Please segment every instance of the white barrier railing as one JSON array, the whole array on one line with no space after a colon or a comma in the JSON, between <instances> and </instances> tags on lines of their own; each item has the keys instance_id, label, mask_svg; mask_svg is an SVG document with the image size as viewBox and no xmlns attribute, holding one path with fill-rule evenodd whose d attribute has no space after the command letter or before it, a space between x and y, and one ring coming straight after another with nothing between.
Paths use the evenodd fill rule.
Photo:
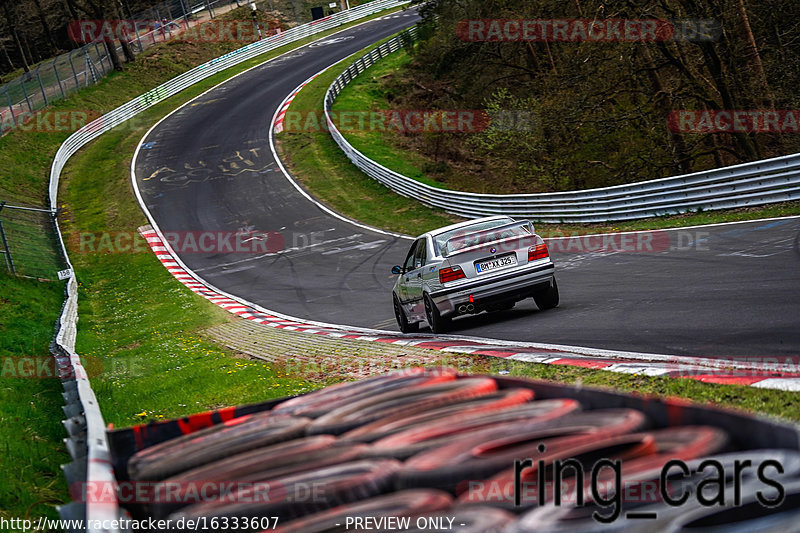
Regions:
<instances>
[{"instance_id":1,"label":"white barrier railing","mask_svg":"<svg viewBox=\"0 0 800 533\"><path fill-rule=\"evenodd\" d=\"M748 207L800 199L800 154L796 154L679 176L602 188L554 193L497 195L464 192L433 187L398 173L377 163L353 147L336 127L330 116L331 107L342 89L371 65L416 38L416 28L411 28L358 59L336 78L325 95L324 110L331 135L350 160L367 175L400 194L417 200L427 205L469 218L500 214L543 222L602 222L642 218L694 211Z\"/></svg>"},{"instance_id":2,"label":"white barrier railing","mask_svg":"<svg viewBox=\"0 0 800 533\"><path fill-rule=\"evenodd\" d=\"M56 223L60 246L70 272L66 290L66 297L51 350L63 376L66 419L64 423L68 432L67 447L73 459L72 463L64 466L64 473L70 487L116 487L103 418L88 378L75 351L76 326L78 318L77 284L63 239ZM49 196L51 209L56 210L60 174L68 159L82 147L106 132L161 101L215 74L280 47L343 25L382 11L407 4L410 0L376 0L371 2L289 30L248 45L198 66L166 82L91 122L67 138L57 151L50 171ZM62 519L83 519L87 532L109 532L117 530L93 527L98 524L111 524L122 512L117 503L104 498L102 502L89 501L85 497L60 508Z\"/></svg>"}]
</instances>

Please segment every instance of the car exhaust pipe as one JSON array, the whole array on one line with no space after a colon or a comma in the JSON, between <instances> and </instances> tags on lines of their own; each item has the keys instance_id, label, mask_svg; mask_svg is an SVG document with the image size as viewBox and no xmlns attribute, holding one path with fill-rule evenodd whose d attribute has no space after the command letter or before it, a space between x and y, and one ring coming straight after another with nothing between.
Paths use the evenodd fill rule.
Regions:
<instances>
[{"instance_id":1,"label":"car exhaust pipe","mask_svg":"<svg viewBox=\"0 0 800 533\"><path fill-rule=\"evenodd\" d=\"M463 314L467 312L467 306L465 305L460 305L458 308L458 312L461 314Z\"/></svg>"},{"instance_id":2,"label":"car exhaust pipe","mask_svg":"<svg viewBox=\"0 0 800 533\"><path fill-rule=\"evenodd\" d=\"M470 313L474 312L475 308L474 304L471 303L466 306L466 311Z\"/></svg>"}]
</instances>

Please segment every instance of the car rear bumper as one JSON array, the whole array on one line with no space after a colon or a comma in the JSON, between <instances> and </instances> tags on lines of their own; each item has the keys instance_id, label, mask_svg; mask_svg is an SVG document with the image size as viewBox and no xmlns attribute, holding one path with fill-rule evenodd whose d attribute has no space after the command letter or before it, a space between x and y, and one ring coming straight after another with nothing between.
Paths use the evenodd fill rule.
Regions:
<instances>
[{"instance_id":1,"label":"car rear bumper","mask_svg":"<svg viewBox=\"0 0 800 533\"><path fill-rule=\"evenodd\" d=\"M542 265L533 265L522 271L518 270L484 279L473 279L470 283L442 289L431 293L431 298L442 316L456 316L464 313L458 308L472 304L471 312L477 312L491 306L505 302L519 301L550 285L554 276L555 268L551 261Z\"/></svg>"}]
</instances>

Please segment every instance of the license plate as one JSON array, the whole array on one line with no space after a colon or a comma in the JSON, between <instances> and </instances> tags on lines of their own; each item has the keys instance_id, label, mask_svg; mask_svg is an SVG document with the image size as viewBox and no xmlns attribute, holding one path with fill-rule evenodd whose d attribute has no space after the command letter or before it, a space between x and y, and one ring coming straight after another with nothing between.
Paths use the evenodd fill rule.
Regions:
<instances>
[{"instance_id":1,"label":"license plate","mask_svg":"<svg viewBox=\"0 0 800 533\"><path fill-rule=\"evenodd\" d=\"M516 255L512 254L494 259L477 262L475 265L477 273L483 273L489 271L517 265Z\"/></svg>"}]
</instances>

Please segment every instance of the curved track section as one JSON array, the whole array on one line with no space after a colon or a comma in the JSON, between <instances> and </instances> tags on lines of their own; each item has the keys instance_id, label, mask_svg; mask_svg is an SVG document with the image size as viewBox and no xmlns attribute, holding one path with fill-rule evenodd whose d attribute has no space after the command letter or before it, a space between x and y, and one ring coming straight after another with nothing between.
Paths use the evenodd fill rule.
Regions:
<instances>
[{"instance_id":1,"label":"curved track section","mask_svg":"<svg viewBox=\"0 0 800 533\"><path fill-rule=\"evenodd\" d=\"M350 29L289 53L218 86L166 117L144 137L133 163L134 177L146 208L161 230L178 236L260 232L267 235L267 242L239 244L237 252L223 244L204 254L189 246L175 246L182 261L214 286L275 311L303 319L370 328L395 329L390 297L391 266L402 261L409 243L406 238L366 228L331 214L303 194L283 173L271 150L271 120L286 97L312 75L377 41L417 22L414 11L404 11ZM611 240L557 239L549 241L562 293L562 305L553 311L539 312L533 301L520 303L513 311L457 319L452 333L517 341L562 344L666 354L736 357L794 355L800 346L800 253L798 249L800 219L792 218L617 236Z\"/></svg>"}]
</instances>

